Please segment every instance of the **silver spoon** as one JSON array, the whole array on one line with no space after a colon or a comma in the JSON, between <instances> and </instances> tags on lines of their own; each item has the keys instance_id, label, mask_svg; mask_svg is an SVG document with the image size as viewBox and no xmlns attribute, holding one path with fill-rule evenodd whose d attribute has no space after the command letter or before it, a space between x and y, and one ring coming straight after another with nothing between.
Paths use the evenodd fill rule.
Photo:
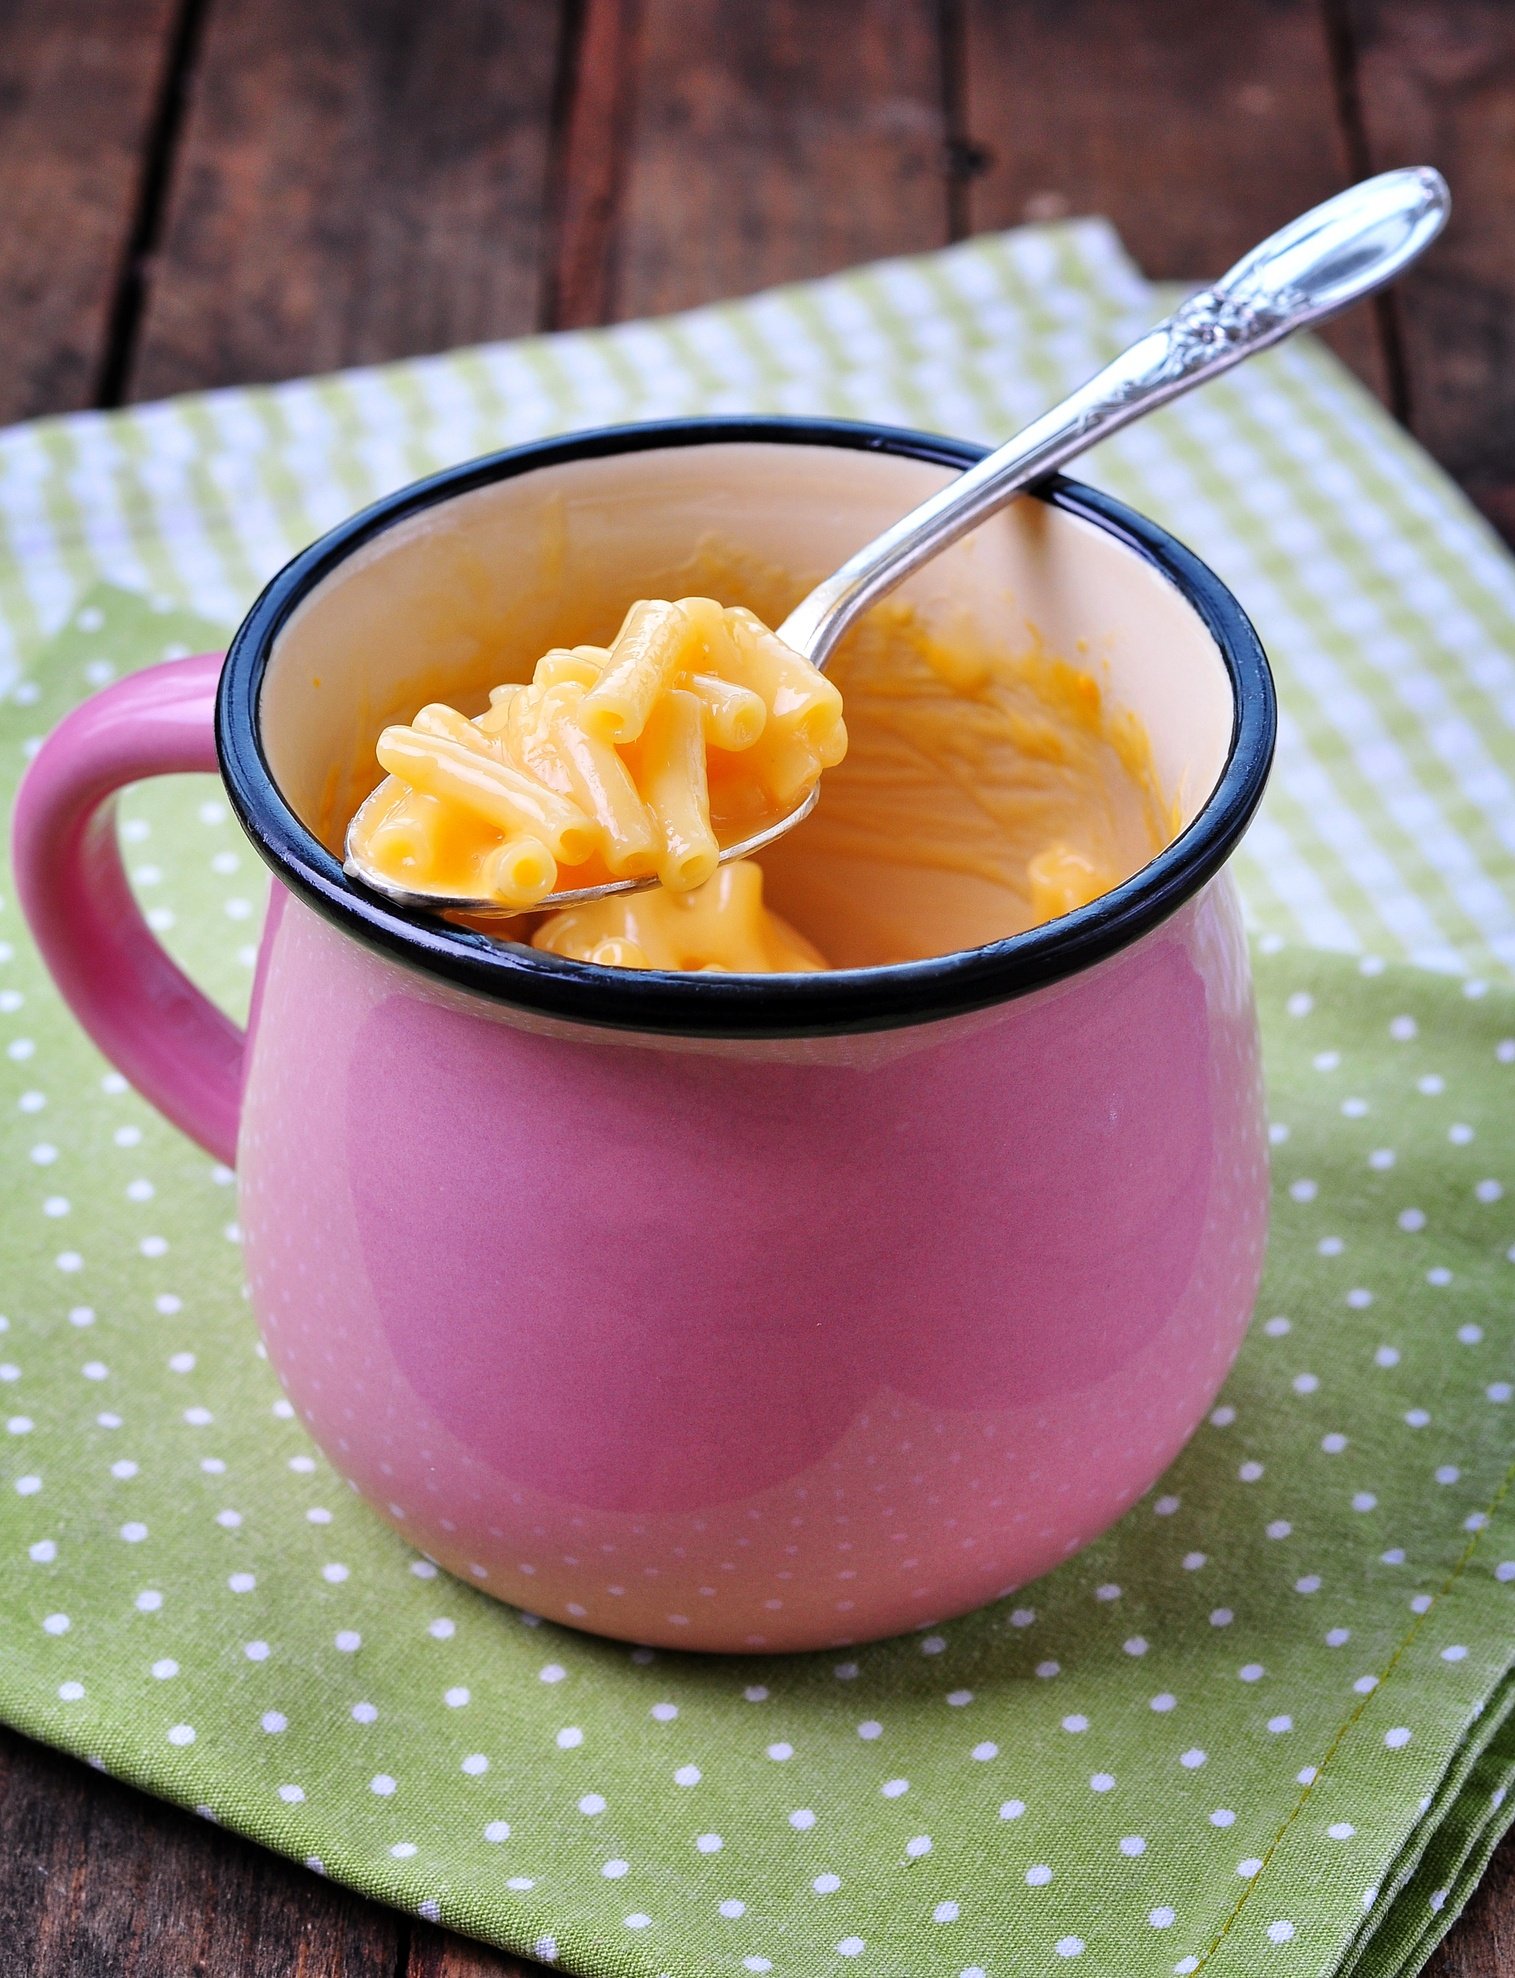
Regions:
<instances>
[{"instance_id":1,"label":"silver spoon","mask_svg":"<svg viewBox=\"0 0 1515 1978\"><path fill-rule=\"evenodd\" d=\"M1436 169L1416 166L1382 173L1315 207L1263 241L1213 285L1200 291L1069 396L867 544L802 600L777 630L784 643L823 670L844 632L878 598L1004 505L1017 492L1161 405L1293 333L1340 311L1400 275L1439 234L1450 212L1449 187ZM353 851L356 816L346 835L346 873L398 905L436 913L457 912L486 917L514 917L521 912L493 900L410 891L373 868ZM721 863L748 856L775 842L809 815L818 800L818 785L799 806L768 828L721 850ZM540 913L656 884L643 877L556 892L525 911Z\"/></svg>"}]
</instances>

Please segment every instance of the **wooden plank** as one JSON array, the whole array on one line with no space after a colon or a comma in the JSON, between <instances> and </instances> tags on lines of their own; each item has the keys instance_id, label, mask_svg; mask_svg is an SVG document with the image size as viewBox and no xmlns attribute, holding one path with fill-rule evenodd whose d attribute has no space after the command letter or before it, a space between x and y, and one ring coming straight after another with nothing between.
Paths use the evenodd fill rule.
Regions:
<instances>
[{"instance_id":1,"label":"wooden plank","mask_svg":"<svg viewBox=\"0 0 1515 1978\"><path fill-rule=\"evenodd\" d=\"M552 220L545 322L554 329L593 326L607 321L611 310L612 253L630 137L637 21L636 0L585 0L567 66L563 91L563 131L551 178Z\"/></svg>"},{"instance_id":2,"label":"wooden plank","mask_svg":"<svg viewBox=\"0 0 1515 1978\"><path fill-rule=\"evenodd\" d=\"M0 7L0 208L0 321L6 362L0 370L0 423L91 405L104 369L113 305L131 241L150 133L162 87L177 10L176 0L5 0Z\"/></svg>"},{"instance_id":3,"label":"wooden plank","mask_svg":"<svg viewBox=\"0 0 1515 1978\"><path fill-rule=\"evenodd\" d=\"M1111 218L1139 267L1153 278L1184 280L1216 275L1263 235L1355 176L1336 63L1320 0L1146 0L1137 8L1125 0L962 0L963 137L988 154L986 167L967 187L967 214L973 231L1074 214L1101 213ZM1389 379L1379 325L1372 308L1359 308L1327 332L1330 341L1374 389L1387 396Z\"/></svg>"},{"instance_id":4,"label":"wooden plank","mask_svg":"<svg viewBox=\"0 0 1515 1978\"><path fill-rule=\"evenodd\" d=\"M1469 1905L1425 1967L1422 1978L1508 1978L1515 1969L1515 1831L1511 1831L1497 1851Z\"/></svg>"},{"instance_id":5,"label":"wooden plank","mask_svg":"<svg viewBox=\"0 0 1515 1978\"><path fill-rule=\"evenodd\" d=\"M99 1775L51 1750L0 1729L0 1970L33 1978L184 1978L189 1972L248 1978L392 1978L402 1954L407 1923L399 1917L249 1843Z\"/></svg>"},{"instance_id":6,"label":"wooden plank","mask_svg":"<svg viewBox=\"0 0 1515 1978\"><path fill-rule=\"evenodd\" d=\"M1441 167L1453 189L1454 215L1443 238L1397 292L1412 430L1515 541L1515 258L1512 254L1512 216L1515 212L1515 9L1505 0L1348 0L1348 19L1357 54L1359 99L1367 147L1375 168L1416 161Z\"/></svg>"},{"instance_id":7,"label":"wooden plank","mask_svg":"<svg viewBox=\"0 0 1515 1978\"><path fill-rule=\"evenodd\" d=\"M527 1964L491 1948L424 1924L414 1926L404 1978L547 1978L547 1969L534 1963Z\"/></svg>"},{"instance_id":8,"label":"wooden plank","mask_svg":"<svg viewBox=\"0 0 1515 1978\"><path fill-rule=\"evenodd\" d=\"M130 388L136 399L224 383L268 380L519 333L537 326L542 304L542 250L554 84L563 14L552 0L322 0L217 0L205 34Z\"/></svg>"},{"instance_id":9,"label":"wooden plank","mask_svg":"<svg viewBox=\"0 0 1515 1978\"><path fill-rule=\"evenodd\" d=\"M818 276L871 257L933 249L948 239L948 183L939 15L935 0L641 0L629 154L608 294L616 318L667 311L789 280Z\"/></svg>"}]
</instances>

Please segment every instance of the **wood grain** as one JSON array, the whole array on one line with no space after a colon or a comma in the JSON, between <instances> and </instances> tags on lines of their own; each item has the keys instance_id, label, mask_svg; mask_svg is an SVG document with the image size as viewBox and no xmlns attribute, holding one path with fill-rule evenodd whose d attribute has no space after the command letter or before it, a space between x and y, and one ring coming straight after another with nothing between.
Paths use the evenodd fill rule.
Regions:
<instances>
[{"instance_id":1,"label":"wood grain","mask_svg":"<svg viewBox=\"0 0 1515 1978\"><path fill-rule=\"evenodd\" d=\"M0 7L0 343L0 423L90 405L105 362L113 305L134 227L150 136L177 14L177 0L4 0Z\"/></svg>"},{"instance_id":2,"label":"wood grain","mask_svg":"<svg viewBox=\"0 0 1515 1978\"><path fill-rule=\"evenodd\" d=\"M1424 1968L1423 1978L1510 1978L1515 1972L1515 1831L1510 1832L1496 1852L1467 1908Z\"/></svg>"},{"instance_id":3,"label":"wood grain","mask_svg":"<svg viewBox=\"0 0 1515 1978\"><path fill-rule=\"evenodd\" d=\"M1515 5L1497 0L1349 0L1363 126L1374 168L1416 161L1441 167L1452 188L1455 209L1446 234L1398 292L1411 426L1423 443L1515 539L1515 256L1512 252L1512 217L1515 213Z\"/></svg>"},{"instance_id":4,"label":"wood grain","mask_svg":"<svg viewBox=\"0 0 1515 1978\"><path fill-rule=\"evenodd\" d=\"M1111 218L1136 263L1152 278L1197 279L1220 273L1246 248L1300 211L1340 189L1355 174L1322 0L1230 0L1222 7L1187 0L1035 0L963 0L963 111L968 141L988 153L987 167L967 186L966 211L973 231L1074 214L1101 213ZM1359 308L1328 330L1328 339L1380 395L1388 395L1389 378L1379 325L1371 309Z\"/></svg>"},{"instance_id":5,"label":"wood grain","mask_svg":"<svg viewBox=\"0 0 1515 1978\"><path fill-rule=\"evenodd\" d=\"M833 271L859 260L938 247L948 239L948 166L938 9L933 0L641 0L632 131L610 298L616 318L660 312Z\"/></svg>"},{"instance_id":6,"label":"wood grain","mask_svg":"<svg viewBox=\"0 0 1515 1978\"><path fill-rule=\"evenodd\" d=\"M550 118L563 10L548 0L283 0L215 0L206 30L129 390L136 399L231 382L261 381L437 349L535 328L540 313Z\"/></svg>"},{"instance_id":7,"label":"wood grain","mask_svg":"<svg viewBox=\"0 0 1515 1978\"><path fill-rule=\"evenodd\" d=\"M404 1946L405 1920L204 1822L99 1775L77 1762L0 1728L0 1978L294 1978L393 1978Z\"/></svg>"},{"instance_id":8,"label":"wood grain","mask_svg":"<svg viewBox=\"0 0 1515 1978\"><path fill-rule=\"evenodd\" d=\"M544 325L555 329L599 325L610 318L616 240L636 86L637 0L582 0L572 30L561 96L560 140L554 154L551 186L552 220Z\"/></svg>"},{"instance_id":9,"label":"wood grain","mask_svg":"<svg viewBox=\"0 0 1515 1978\"><path fill-rule=\"evenodd\" d=\"M403 1967L403 1978L547 1978L547 1967L524 1963L489 1947L424 1924L414 1925L407 1964Z\"/></svg>"}]
</instances>

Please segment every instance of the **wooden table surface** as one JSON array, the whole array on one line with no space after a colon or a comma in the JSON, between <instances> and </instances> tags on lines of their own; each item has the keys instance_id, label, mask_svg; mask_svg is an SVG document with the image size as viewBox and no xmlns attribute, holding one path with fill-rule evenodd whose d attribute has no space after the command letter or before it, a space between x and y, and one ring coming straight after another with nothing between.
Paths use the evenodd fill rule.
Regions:
<instances>
[{"instance_id":1,"label":"wooden table surface","mask_svg":"<svg viewBox=\"0 0 1515 1978\"><path fill-rule=\"evenodd\" d=\"M1331 333L1337 348L1505 533L1515 538L1515 0L0 0L0 421L298 374L516 334L665 311L1031 219L1102 211L1153 277L1213 275L1256 237L1357 175L1399 163L1434 161L1452 182L1457 216L1424 270ZM0 1731L0 1978L335 1976L482 1978L525 1967L362 1900L26 1740ZM1437 1978L1515 1974L1515 1841L1432 1963Z\"/></svg>"}]
</instances>

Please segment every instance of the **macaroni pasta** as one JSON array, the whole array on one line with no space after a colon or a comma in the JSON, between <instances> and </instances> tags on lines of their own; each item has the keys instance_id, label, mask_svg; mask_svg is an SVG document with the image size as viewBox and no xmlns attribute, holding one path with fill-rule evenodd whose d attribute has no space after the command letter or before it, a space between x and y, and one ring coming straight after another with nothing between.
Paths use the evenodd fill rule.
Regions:
<instances>
[{"instance_id":1,"label":"macaroni pasta","mask_svg":"<svg viewBox=\"0 0 1515 1978\"><path fill-rule=\"evenodd\" d=\"M722 847L791 812L847 749L838 689L749 612L700 597L633 604L612 645L553 649L538 662L531 682L496 687L486 711L471 719L441 702L424 706L408 725L385 728L375 751L386 778L355 819L357 848L375 868L412 891L496 899L504 908L530 909L556 889L653 876L672 894L690 893L715 875Z\"/></svg>"},{"instance_id":2,"label":"macaroni pasta","mask_svg":"<svg viewBox=\"0 0 1515 1978\"><path fill-rule=\"evenodd\" d=\"M611 966L699 972L783 973L825 970L828 965L818 951L763 902L763 873L752 860L737 860L720 867L701 887L680 894L661 887L606 898L562 910L546 919L531 936L533 947L566 957Z\"/></svg>"}]
</instances>

